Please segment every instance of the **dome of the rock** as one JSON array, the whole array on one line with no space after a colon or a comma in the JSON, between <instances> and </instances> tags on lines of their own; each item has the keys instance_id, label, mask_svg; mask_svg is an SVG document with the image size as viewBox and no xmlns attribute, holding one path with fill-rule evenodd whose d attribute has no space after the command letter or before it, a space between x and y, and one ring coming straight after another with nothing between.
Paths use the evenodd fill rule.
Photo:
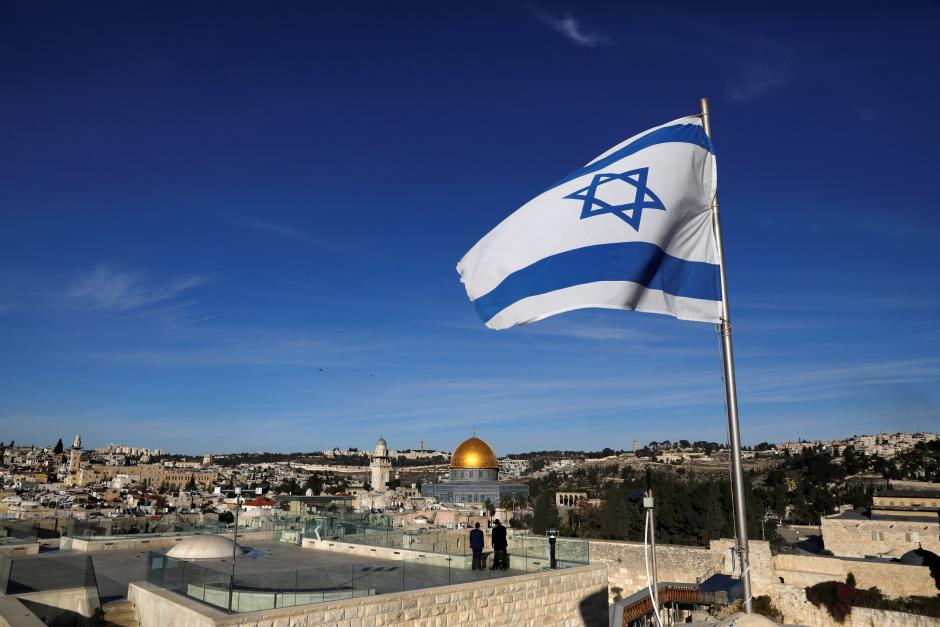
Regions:
<instances>
[{"instance_id":1,"label":"dome of the rock","mask_svg":"<svg viewBox=\"0 0 940 627\"><path fill-rule=\"evenodd\" d=\"M471 437L460 444L453 453L450 464L450 468L471 469L497 469L499 466L496 454L491 446L486 442L476 437Z\"/></svg>"}]
</instances>

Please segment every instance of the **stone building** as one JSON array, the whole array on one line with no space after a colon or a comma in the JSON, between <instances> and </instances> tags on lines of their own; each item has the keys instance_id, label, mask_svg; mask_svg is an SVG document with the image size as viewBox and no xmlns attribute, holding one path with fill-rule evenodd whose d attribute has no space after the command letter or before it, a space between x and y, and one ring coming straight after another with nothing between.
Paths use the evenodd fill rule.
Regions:
<instances>
[{"instance_id":1,"label":"stone building","mask_svg":"<svg viewBox=\"0 0 940 627\"><path fill-rule=\"evenodd\" d=\"M507 495L515 499L519 494L528 497L528 486L516 484L503 484L499 482L499 462L493 449L488 443L474 436L461 443L452 454L448 479L439 484L422 484L421 492L423 496L437 498L439 502L460 505L479 505L488 501L495 506L499 506L501 496Z\"/></svg>"},{"instance_id":2,"label":"stone building","mask_svg":"<svg viewBox=\"0 0 940 627\"><path fill-rule=\"evenodd\" d=\"M371 478L370 484L373 491L385 492L390 479L391 461L386 441L381 436L376 445L372 455L370 464Z\"/></svg>"},{"instance_id":3,"label":"stone building","mask_svg":"<svg viewBox=\"0 0 940 627\"><path fill-rule=\"evenodd\" d=\"M119 476L125 476L129 482L141 482L156 488L163 486L170 490L184 489L192 478L198 487L205 490L211 489L218 477L218 473L210 470L195 470L165 466L161 464L141 464L134 466L122 466L90 464L81 467L75 476L74 485L83 486L111 481Z\"/></svg>"},{"instance_id":4,"label":"stone building","mask_svg":"<svg viewBox=\"0 0 940 627\"><path fill-rule=\"evenodd\" d=\"M929 511L940 509L940 492L920 490L893 490L889 489L876 492L873 497L873 504L882 507L899 507L910 508L918 510Z\"/></svg>"},{"instance_id":5,"label":"stone building","mask_svg":"<svg viewBox=\"0 0 940 627\"><path fill-rule=\"evenodd\" d=\"M576 507L579 502L587 499L588 496L586 492L555 492L555 505L558 507L564 507L569 508Z\"/></svg>"},{"instance_id":6,"label":"stone building","mask_svg":"<svg viewBox=\"0 0 940 627\"><path fill-rule=\"evenodd\" d=\"M866 510L855 510L821 518L821 530L824 547L836 556L851 557L861 557L876 556L897 558L912 550L923 549L940 554L940 522L937 510L879 506L874 505Z\"/></svg>"}]
</instances>

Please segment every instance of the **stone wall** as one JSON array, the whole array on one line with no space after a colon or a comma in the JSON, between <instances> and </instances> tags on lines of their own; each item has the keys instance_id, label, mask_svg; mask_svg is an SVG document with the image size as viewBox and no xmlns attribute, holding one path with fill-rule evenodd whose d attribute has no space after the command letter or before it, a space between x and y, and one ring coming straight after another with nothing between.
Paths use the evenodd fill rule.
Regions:
<instances>
[{"instance_id":1,"label":"stone wall","mask_svg":"<svg viewBox=\"0 0 940 627\"><path fill-rule=\"evenodd\" d=\"M613 602L626 597L647 585L643 543L593 540L589 542L590 564L604 564L607 568L607 576L609 584L609 601ZM668 582L695 583L696 579L720 568L722 564L722 555L718 552L702 547L667 545L658 545L656 551L659 581Z\"/></svg>"},{"instance_id":2,"label":"stone wall","mask_svg":"<svg viewBox=\"0 0 940 627\"><path fill-rule=\"evenodd\" d=\"M823 517L821 523L821 529L825 548L838 556L857 557L882 554L895 549L909 551L921 547L940 555L940 524L935 520L913 521L882 519L878 520L863 520L835 517L827 518Z\"/></svg>"},{"instance_id":3,"label":"stone wall","mask_svg":"<svg viewBox=\"0 0 940 627\"><path fill-rule=\"evenodd\" d=\"M40 542L34 542L36 543L15 544L0 546L0 553L8 555L32 555L40 553Z\"/></svg>"},{"instance_id":4,"label":"stone wall","mask_svg":"<svg viewBox=\"0 0 940 627\"><path fill-rule=\"evenodd\" d=\"M767 594L770 586L778 581L774 568L773 556L768 542L764 541L750 540L749 545L749 561L752 589L752 596ZM737 543L733 540L729 539L711 540L710 545L711 551L719 555L721 560L720 573L730 575L737 575L739 564L735 565L735 555L732 551L732 547Z\"/></svg>"},{"instance_id":5,"label":"stone wall","mask_svg":"<svg viewBox=\"0 0 940 627\"><path fill-rule=\"evenodd\" d=\"M928 567L823 556L772 555L768 542L752 540L749 544L752 587L754 596L769 594L774 585L782 583L803 588L824 581L845 581L849 571L853 573L860 588L876 586L887 596L923 595L932 596L939 593ZM695 583L697 579L713 573L736 574L732 551L733 539L711 541L709 548L669 545L657 545L657 558L659 581L666 582ZM611 602L631 594L646 586L643 545L638 543L603 541L590 541L590 562L607 564Z\"/></svg>"},{"instance_id":6,"label":"stone wall","mask_svg":"<svg viewBox=\"0 0 940 627\"><path fill-rule=\"evenodd\" d=\"M413 627L447 626L451 625L506 626L600 627L607 625L607 571L601 564L464 584L424 589L357 599L229 616L195 601L142 582L130 584L129 598L137 606L141 627L160 627L171 624L180 627L211 627L224 625L254 627L288 624L292 627L369 627L383 625L403 625Z\"/></svg>"},{"instance_id":7,"label":"stone wall","mask_svg":"<svg viewBox=\"0 0 940 627\"><path fill-rule=\"evenodd\" d=\"M914 595L931 596L938 594L938 589L928 567L890 563L822 557L780 554L773 557L774 575L784 580L776 582L803 588L825 581L845 581L849 571L854 575L858 587L863 588L878 587L885 595L893 597Z\"/></svg>"},{"instance_id":8,"label":"stone wall","mask_svg":"<svg viewBox=\"0 0 940 627\"><path fill-rule=\"evenodd\" d=\"M834 625L825 609L819 610L805 600L805 587L824 581L844 581L849 572L853 573L860 588L876 586L887 596L937 595L938 589L927 567L822 556L772 555L768 542L752 540L749 544L752 587L754 596L769 595L782 610L781 604L789 606L788 622L823 627L830 627ZM698 578L714 573L732 574L736 573L732 550L733 539L711 541L709 548L668 545L658 545L657 552L659 580L692 583ZM609 597L611 602L631 594L646 586L643 544L638 543L590 541L590 560L592 564L603 563L608 567ZM855 622L845 625L870 627L883 625L890 627L903 625L940 626L940 620L884 611L854 608Z\"/></svg>"},{"instance_id":9,"label":"stone wall","mask_svg":"<svg viewBox=\"0 0 940 627\"><path fill-rule=\"evenodd\" d=\"M303 538L302 547L307 548L353 555L376 559L418 561L424 564L469 570L471 566L472 556L449 555L396 548L380 547L362 544L353 544L332 540L317 540L313 538Z\"/></svg>"},{"instance_id":10,"label":"stone wall","mask_svg":"<svg viewBox=\"0 0 940 627\"><path fill-rule=\"evenodd\" d=\"M817 608L806 600L804 589L776 583L769 592L774 604L783 614L785 623L805 625L809 627L940 627L940 619L904 613L854 607L844 623L837 623L823 606Z\"/></svg>"},{"instance_id":11,"label":"stone wall","mask_svg":"<svg viewBox=\"0 0 940 627\"><path fill-rule=\"evenodd\" d=\"M82 587L25 593L14 595L18 600L46 624L66 624L81 627L86 625L90 627L97 624L97 613L100 608L99 594L97 587Z\"/></svg>"},{"instance_id":12,"label":"stone wall","mask_svg":"<svg viewBox=\"0 0 940 627\"><path fill-rule=\"evenodd\" d=\"M22 603L14 597L10 597L0 596L0 627L44 627L45 624Z\"/></svg>"}]
</instances>

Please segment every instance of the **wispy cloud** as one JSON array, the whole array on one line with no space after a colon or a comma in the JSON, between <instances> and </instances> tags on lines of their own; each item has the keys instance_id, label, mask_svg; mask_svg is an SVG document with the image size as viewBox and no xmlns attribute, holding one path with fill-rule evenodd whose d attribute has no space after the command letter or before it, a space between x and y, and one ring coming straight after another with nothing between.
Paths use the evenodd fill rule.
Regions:
<instances>
[{"instance_id":1,"label":"wispy cloud","mask_svg":"<svg viewBox=\"0 0 940 627\"><path fill-rule=\"evenodd\" d=\"M576 19L569 14L558 16L534 5L528 5L529 10L539 20L577 45L588 47L594 47L612 44L612 39L608 36L597 31L586 32Z\"/></svg>"},{"instance_id":2,"label":"wispy cloud","mask_svg":"<svg viewBox=\"0 0 940 627\"><path fill-rule=\"evenodd\" d=\"M762 296L745 296L736 299L735 306L750 310L769 310L777 312L799 311L848 312L862 312L866 314L875 311L913 310L934 309L940 307L940 297L900 294L884 294L853 292L831 292L824 294L808 292L796 292L792 293L781 293ZM814 319L804 321L808 325L829 325L828 321ZM764 324L774 324L765 318ZM838 324L845 324L845 320L837 320Z\"/></svg>"},{"instance_id":3,"label":"wispy cloud","mask_svg":"<svg viewBox=\"0 0 940 627\"><path fill-rule=\"evenodd\" d=\"M657 36L649 40L649 45L667 51L672 54L682 54L712 71L719 67L725 79L725 96L733 102L742 103L750 102L795 82L798 77L798 56L794 46L755 33L728 26L723 23L685 17L675 12L662 9L652 9L652 15L646 19L648 28L657 30Z\"/></svg>"},{"instance_id":4,"label":"wispy cloud","mask_svg":"<svg viewBox=\"0 0 940 627\"><path fill-rule=\"evenodd\" d=\"M795 55L789 48L763 41L752 43L736 71L728 77L726 93L730 100L740 103L752 101L770 92L787 85L795 80Z\"/></svg>"},{"instance_id":5,"label":"wispy cloud","mask_svg":"<svg viewBox=\"0 0 940 627\"><path fill-rule=\"evenodd\" d=\"M341 246L311 236L303 230L290 226L249 217L237 217L232 221L238 226L253 230L284 239L290 240L310 246L325 250L336 251L344 250Z\"/></svg>"},{"instance_id":6,"label":"wispy cloud","mask_svg":"<svg viewBox=\"0 0 940 627\"><path fill-rule=\"evenodd\" d=\"M241 226L266 232L270 234L289 239L292 239L309 243L315 242L302 231L298 229L283 225L255 219L239 219L235 222Z\"/></svg>"},{"instance_id":7,"label":"wispy cloud","mask_svg":"<svg viewBox=\"0 0 940 627\"><path fill-rule=\"evenodd\" d=\"M624 325L615 325L594 320L589 324L581 324L567 320L556 320L540 325L533 325L525 328L526 332L537 335L544 335L582 340L591 340L604 342L615 341L638 343L654 343L663 344L668 341L666 337Z\"/></svg>"},{"instance_id":8,"label":"wispy cloud","mask_svg":"<svg viewBox=\"0 0 940 627\"><path fill-rule=\"evenodd\" d=\"M117 311L137 310L176 299L186 292L205 283L205 276L190 276L162 283L149 281L139 274L114 269L102 262L91 272L78 278L67 290L66 296L71 304L98 310Z\"/></svg>"},{"instance_id":9,"label":"wispy cloud","mask_svg":"<svg viewBox=\"0 0 940 627\"><path fill-rule=\"evenodd\" d=\"M300 330L283 331L263 331L240 328L201 328L198 333L189 335L168 344L160 343L126 349L82 352L82 360L138 366L169 368L262 367L325 367L329 370L367 368L374 365L382 356L397 349L401 343L393 339L378 340L334 333L328 336L313 336Z\"/></svg>"},{"instance_id":10,"label":"wispy cloud","mask_svg":"<svg viewBox=\"0 0 940 627\"><path fill-rule=\"evenodd\" d=\"M933 384L940 381L940 359L912 359L848 364L820 365L816 367L784 368L776 367L771 369L754 371L752 375L746 375L741 387L751 403L797 403L820 400L856 397L861 390L881 396L885 386L924 384Z\"/></svg>"}]
</instances>

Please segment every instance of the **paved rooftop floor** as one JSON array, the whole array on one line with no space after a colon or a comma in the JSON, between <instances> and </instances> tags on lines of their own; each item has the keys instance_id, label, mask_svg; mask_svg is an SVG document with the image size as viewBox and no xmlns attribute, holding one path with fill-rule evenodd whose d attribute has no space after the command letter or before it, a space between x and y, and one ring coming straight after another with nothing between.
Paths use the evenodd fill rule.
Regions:
<instances>
[{"instance_id":1,"label":"paved rooftop floor","mask_svg":"<svg viewBox=\"0 0 940 627\"><path fill-rule=\"evenodd\" d=\"M374 589L376 594L381 594L524 574L524 570L513 568L506 571L477 571L424 564L419 562L384 560L304 548L288 543L258 542L245 547L252 550L236 562L236 581L238 586L272 589L323 589L337 586ZM146 579L148 551L134 550L121 550L91 553L100 596L103 604L126 598L129 583ZM232 559L202 560L191 563L216 572L226 577L231 573ZM77 554L67 551L62 551L61 556ZM55 559L54 554L48 553L45 559Z\"/></svg>"}]
</instances>

